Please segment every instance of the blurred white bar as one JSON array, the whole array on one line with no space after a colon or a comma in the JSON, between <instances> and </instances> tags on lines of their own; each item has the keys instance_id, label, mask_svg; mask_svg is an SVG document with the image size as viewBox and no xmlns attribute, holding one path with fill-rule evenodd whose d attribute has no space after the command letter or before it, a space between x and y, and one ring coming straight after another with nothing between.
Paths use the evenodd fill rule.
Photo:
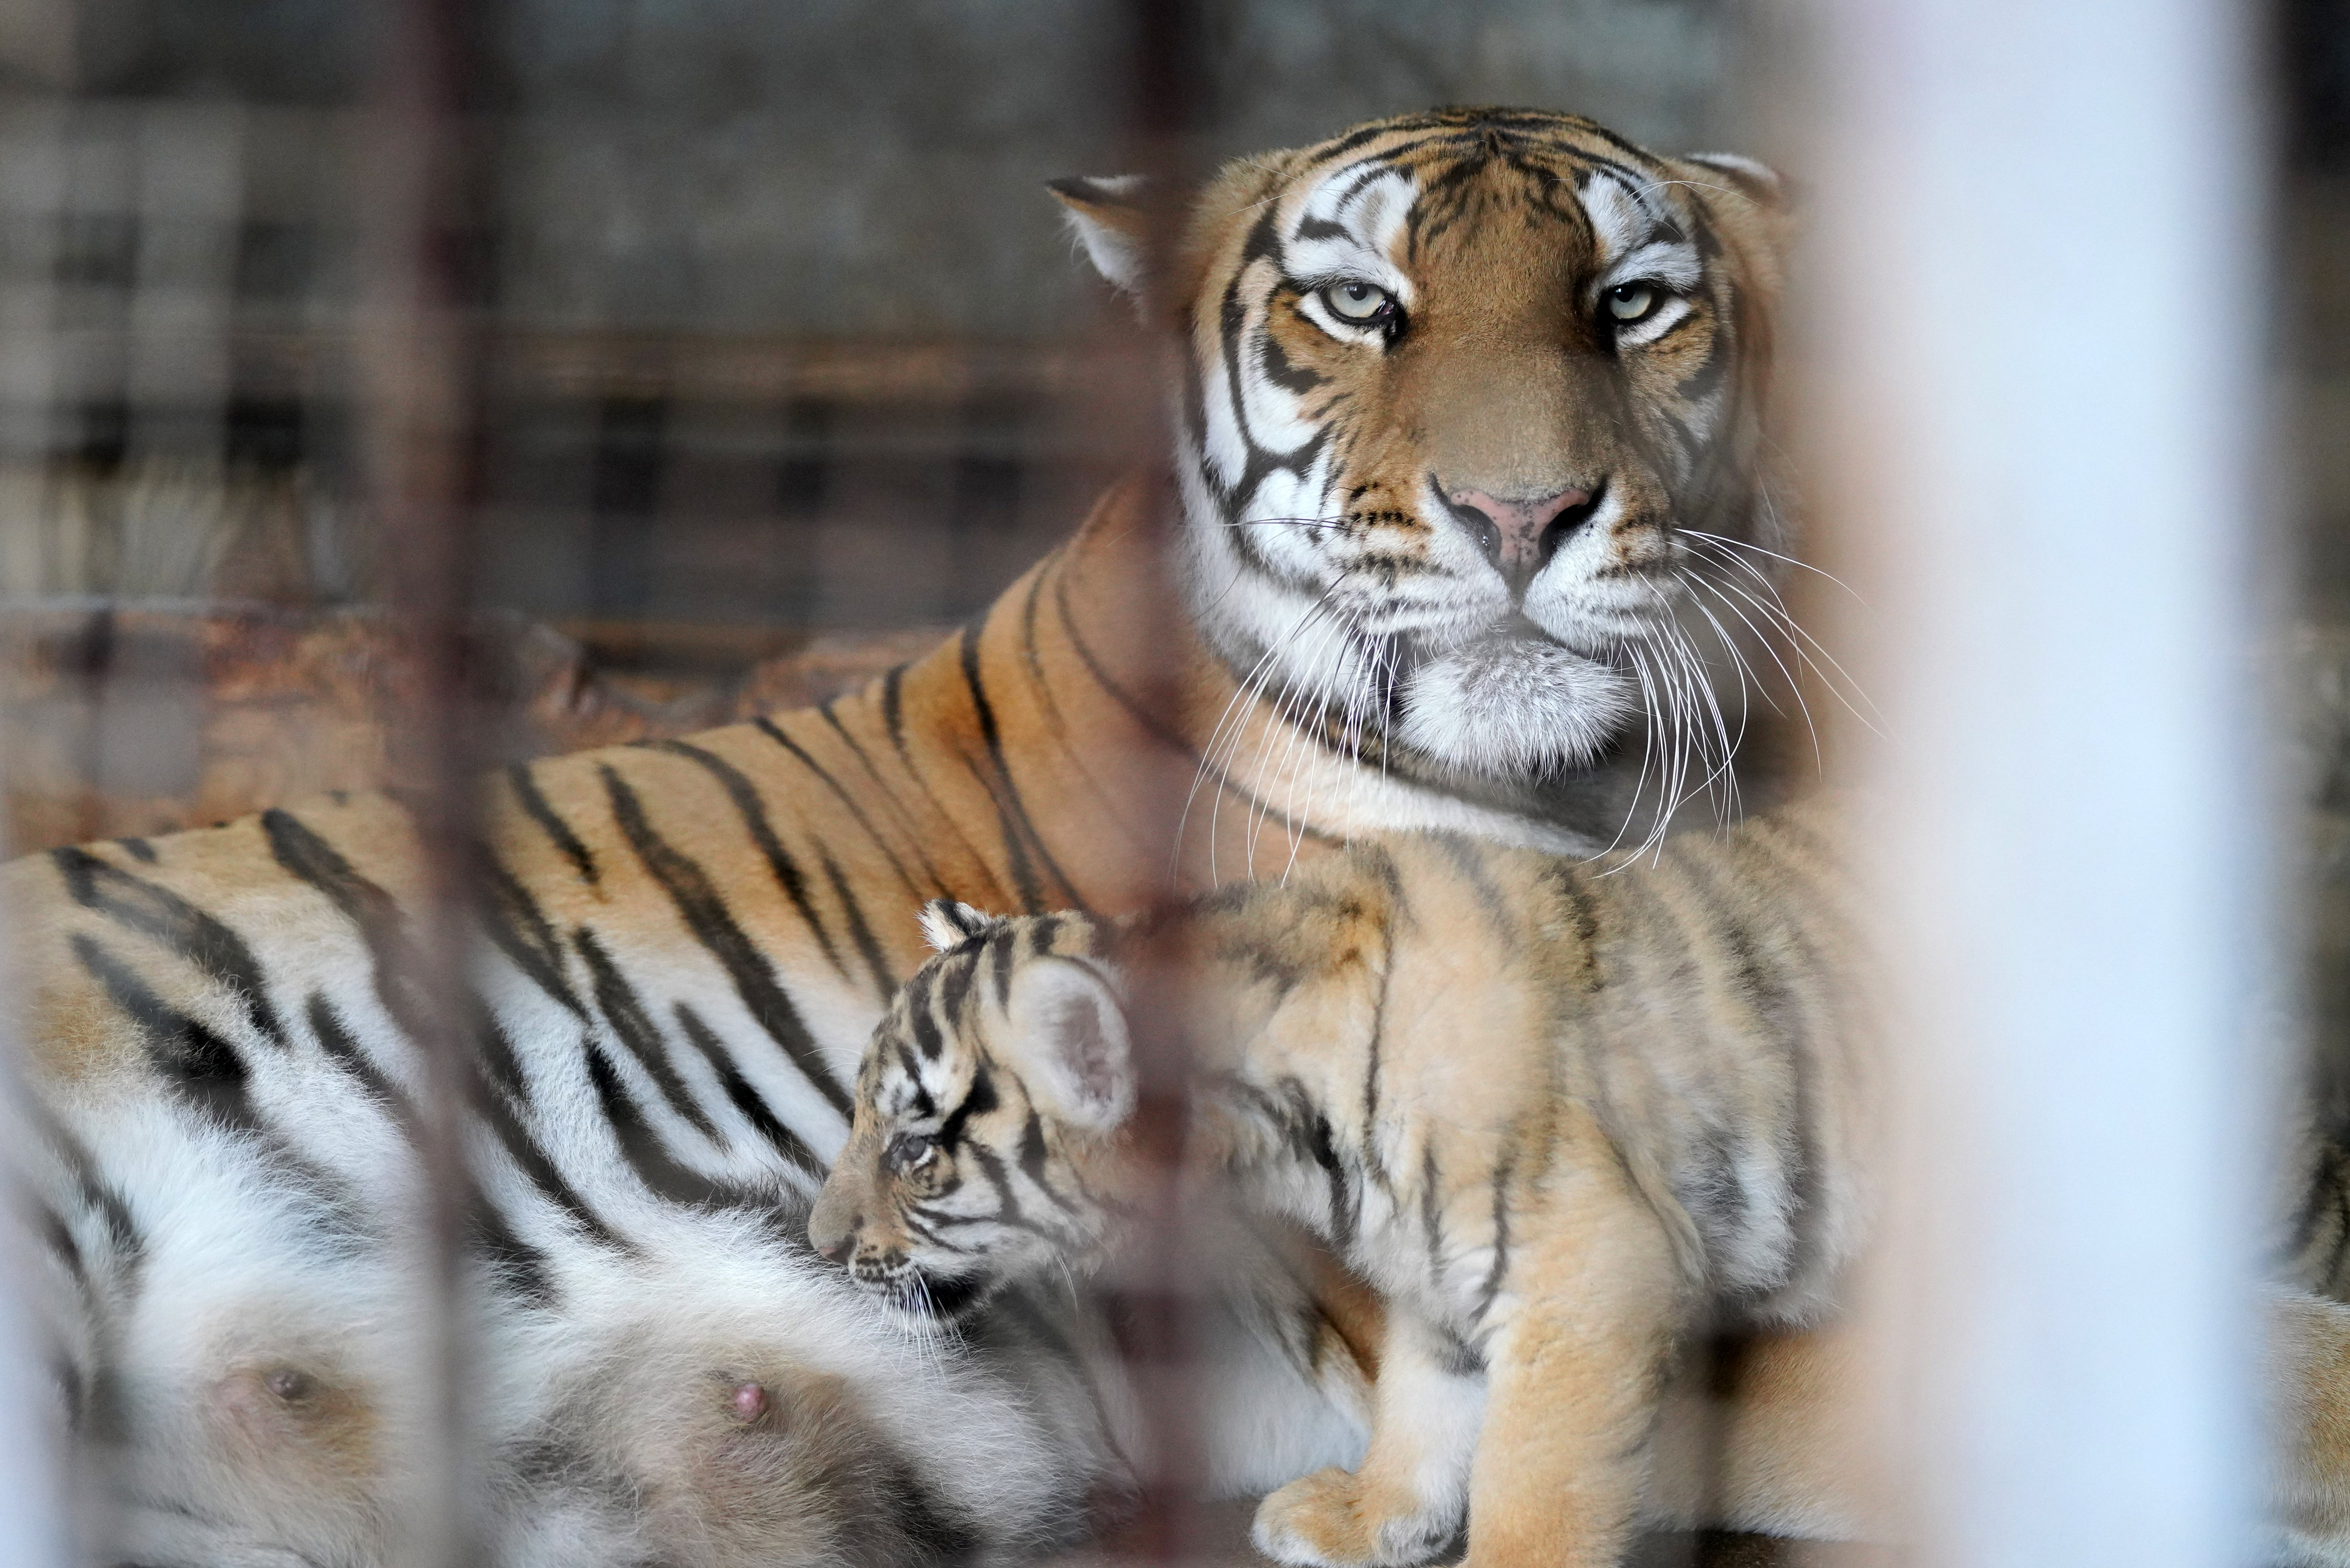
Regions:
<instances>
[{"instance_id":1,"label":"blurred white bar","mask_svg":"<svg viewBox=\"0 0 2350 1568\"><path fill-rule=\"evenodd\" d=\"M42 1417L57 1406L57 1394L37 1357L38 1344L16 1286L31 1274L16 1245L21 1233L0 1238L0 1568L57 1568L68 1561L66 1534L58 1505L62 1493L56 1431ZM0 1080L0 1092L14 1093L13 1086Z\"/></svg>"},{"instance_id":2,"label":"blurred white bar","mask_svg":"<svg viewBox=\"0 0 2350 1568\"><path fill-rule=\"evenodd\" d=\"M2251 1023L2269 907L2259 703L2246 662L2267 520L2259 443L2268 269L2262 131L2251 91L2250 6L2217 0L1820 0L1816 269L1825 275L1807 322L1838 526L1877 611L1872 692L1889 719L1879 775L1890 809L1884 867L1908 1008L1894 1155L1903 1186L1885 1303L1903 1345L1901 1497L1927 1564L2212 1565L2246 1561L2251 1428L2248 1278L2256 1119L2275 1068Z\"/></svg>"}]
</instances>

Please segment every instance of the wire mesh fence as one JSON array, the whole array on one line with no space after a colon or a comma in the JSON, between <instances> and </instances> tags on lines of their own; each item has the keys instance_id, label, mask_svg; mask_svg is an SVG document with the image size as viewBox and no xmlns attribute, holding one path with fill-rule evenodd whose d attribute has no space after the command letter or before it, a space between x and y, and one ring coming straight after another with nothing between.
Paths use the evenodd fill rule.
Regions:
<instances>
[{"instance_id":1,"label":"wire mesh fence","mask_svg":"<svg viewBox=\"0 0 2350 1568\"><path fill-rule=\"evenodd\" d=\"M1704 871L1648 837L1799 795L1858 758L1891 822L1861 857L1910 869L1866 919L1899 933L1890 1271L1855 1336L1698 1314L1655 1425L1624 1448L1651 1468L1641 1533L1572 1559L1794 1563L2093 1556L2321 1559L2329 1526L2254 1539L2250 1311L2252 1109L2304 1033L2339 1034L2329 816L2344 725L2330 381L2339 36L2323 0L2281 11L2291 352L2271 352L2245 284L2240 332L2179 329L2196 296L2272 265L2257 192L2268 154L2224 7L2002 18L2045 53L2025 63L1963 8L1825 4L1774 16L1696 1L806 6L39 0L0 24L0 772L17 992L10 1140L26 1192L0 1404L58 1418L19 1441L0 1429L0 1563L1243 1563L1255 1500L1328 1463L1384 1464L1373 1429L1434 1431L1507 1407L1495 1337L1409 1337L1415 1297L1339 1262L1364 1227L1399 1222L1410 1172L1362 1174L1328 1112L1269 1100L1302 1169L1285 1219L1230 1200L1198 1166L1203 1019L1229 1019L1213 942L1197 945L1180 899L1284 884L1346 838L1444 831L1597 861L1562 909ZM1496 285L1462 352L1509 369L1457 374L1443 399L1359 393L1252 303L1252 268L1376 208L1261 196L1293 226L1243 239L1201 190L1225 160L1440 104L1519 103L1589 113L1599 166L1746 146L1794 169L1801 223L1783 316L1743 273L1725 317L1757 366L1780 354L1766 434L1674 522L1711 639L1633 645L1585 663L1623 691L1597 764L1523 740L1531 783L1442 761L1496 698L1471 677L1525 693L1557 666L1496 654L1433 699L1440 638L1365 630L1365 611L1260 533L1379 526L1373 485L1314 493L1318 452L1381 462L1462 410L1505 483L1449 483L1430 467L1401 504L1516 596L1487 631L1565 650L1532 587L1586 517L1629 505L1604 473L1553 523L1540 463L1505 451L1519 299ZM910 1288L885 1310L815 1213L827 1164L920 1169L920 1149L880 1137L890 1042L926 1096L952 963L924 970L927 899L1073 922L1024 929L1037 958L1084 921L1130 918L1118 1048L1131 1054L1118 1261L956 1314ZM1485 235L1518 210L1440 209L1434 182L1378 280L1279 275L1298 333L1353 341L1331 291L1351 280L1390 298L1389 363L1447 340L1413 270L1453 224ZM1617 265L1628 210L1752 197L1768 171L1677 164L1683 181L1534 180L1541 223ZM2249 587L2289 554L2272 518L2295 458L2262 450L2255 386L2303 371L2309 615L2272 629ZM961 1179L1037 1235L1093 1194L1062 1187L1034 1090L1026 1123ZM1672 422L1591 380L1545 416L1658 456L1704 424L1722 372L1687 366ZM2311 1022L2240 998L2283 931L2309 957ZM2020 317L2055 337L1991 331L1995 234L2033 257ZM1457 973L1370 1024L1454 1013L1471 1061L1484 992ZM2241 709L2297 712L2317 812ZM1568 348L1570 376L1625 374L1645 343L1619 298L1604 350ZM1390 1556L1482 1563L1475 1505ZM1519 1288L1496 1176L1480 1313ZM1595 268L1571 286L1696 299L1690 275ZM1201 594L1201 561L1263 575L1274 610ZM1318 695L1298 649L1368 670L1369 697ZM952 1082L962 1126L1014 1094L982 1069ZM2095 233L2043 208L2094 164ZM1766 1037L1793 1004L1733 946ZM1471 122L1497 167L1523 153L1505 116ZM1967 680L1971 639L1998 639L1997 691ZM2313 1455L2311 1496L2350 1484L2335 1455Z\"/></svg>"}]
</instances>

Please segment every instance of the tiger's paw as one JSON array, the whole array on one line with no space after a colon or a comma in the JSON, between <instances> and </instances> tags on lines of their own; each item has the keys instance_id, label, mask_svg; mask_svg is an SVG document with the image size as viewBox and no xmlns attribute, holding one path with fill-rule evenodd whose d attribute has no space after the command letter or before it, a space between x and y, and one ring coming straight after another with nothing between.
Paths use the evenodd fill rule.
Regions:
<instances>
[{"instance_id":1,"label":"tiger's paw","mask_svg":"<svg viewBox=\"0 0 2350 1568\"><path fill-rule=\"evenodd\" d=\"M1459 1521L1397 1489L1381 1487L1356 1474L1334 1468L1322 1469L1280 1488L1262 1501L1255 1516L1251 1536L1259 1552L1277 1562L1303 1568L1403 1568L1428 1561L1453 1541Z\"/></svg>"}]
</instances>

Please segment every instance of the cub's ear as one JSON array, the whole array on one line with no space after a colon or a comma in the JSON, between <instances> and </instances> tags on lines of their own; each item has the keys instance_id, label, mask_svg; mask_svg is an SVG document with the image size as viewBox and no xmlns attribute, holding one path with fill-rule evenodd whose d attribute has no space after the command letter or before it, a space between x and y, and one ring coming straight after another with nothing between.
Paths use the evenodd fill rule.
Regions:
<instances>
[{"instance_id":1,"label":"cub's ear","mask_svg":"<svg viewBox=\"0 0 2350 1568\"><path fill-rule=\"evenodd\" d=\"M1142 175L1107 177L1074 177L1049 182L1048 188L1067 210L1069 221L1095 267L1110 284L1139 301L1148 274L1146 250L1149 218L1143 201L1149 181Z\"/></svg>"},{"instance_id":2,"label":"cub's ear","mask_svg":"<svg viewBox=\"0 0 2350 1568\"><path fill-rule=\"evenodd\" d=\"M1122 1125L1134 1110L1136 1089L1128 1033L1120 999L1100 971L1090 964L1048 956L1033 960L1014 971L1008 1002L1012 1050L1033 1093L1045 1108L1063 1120L1090 1131L1106 1132Z\"/></svg>"},{"instance_id":3,"label":"cub's ear","mask_svg":"<svg viewBox=\"0 0 2350 1568\"><path fill-rule=\"evenodd\" d=\"M967 940L984 936L1007 922L1002 918L991 916L966 903L939 898L924 904L918 919L924 938L934 950L944 952L955 949Z\"/></svg>"}]
</instances>

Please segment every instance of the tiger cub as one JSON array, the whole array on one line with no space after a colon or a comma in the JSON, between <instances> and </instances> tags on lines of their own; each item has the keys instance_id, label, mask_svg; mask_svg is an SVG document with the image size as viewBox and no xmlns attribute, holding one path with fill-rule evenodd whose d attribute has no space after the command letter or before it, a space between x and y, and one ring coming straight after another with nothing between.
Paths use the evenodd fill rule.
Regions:
<instances>
[{"instance_id":1,"label":"tiger cub","mask_svg":"<svg viewBox=\"0 0 2350 1568\"><path fill-rule=\"evenodd\" d=\"M1367 838L1274 884L1234 885L1158 921L1106 923L1072 914L1001 920L941 900L925 910L937 955L910 981L876 1033L858 1075L853 1132L813 1211L811 1240L868 1291L893 1300L966 1301L1063 1259L1111 1257L1142 1168L1123 1135L1138 1095L1128 1006L1140 966L1181 961L1192 1068L1190 1174L1228 1173L1243 1200L1294 1217L1328 1239L1388 1300L1368 1453L1356 1470L1323 1469L1273 1492L1254 1521L1259 1549L1291 1564L1419 1562L1468 1531L1468 1564L1613 1563L1635 1522L1667 1368L1678 1342L1708 1319L1794 1324L1823 1308L1871 1210L1866 1105L1872 1044L1856 897L1833 843L1833 806L1813 801L1758 817L1717 837L1679 836L1649 863L1621 872L1448 835Z\"/></svg>"}]
</instances>

